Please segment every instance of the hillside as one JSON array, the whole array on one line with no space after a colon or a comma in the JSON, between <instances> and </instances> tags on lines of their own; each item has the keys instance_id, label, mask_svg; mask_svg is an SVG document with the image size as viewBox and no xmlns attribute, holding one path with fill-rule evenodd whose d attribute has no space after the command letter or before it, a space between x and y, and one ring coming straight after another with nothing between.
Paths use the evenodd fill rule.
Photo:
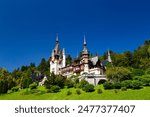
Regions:
<instances>
[{"instance_id":1,"label":"hillside","mask_svg":"<svg viewBox=\"0 0 150 117\"><path fill-rule=\"evenodd\" d=\"M117 90L117 94L115 91L116 90L104 90L103 88L103 93L98 95L97 90L95 92L87 93L83 91L82 90L80 95L78 95L76 94L76 90L75 88L67 89L62 89L61 92L57 93L45 93L46 91L44 87L39 87L38 90L40 91L34 91L34 93L29 91L26 90L28 89L24 89L18 92L13 93L9 94L6 94L0 95L0 100L34 100L150 100L150 87L144 87L143 89L135 90L129 89L126 91ZM72 92L72 94L71 95L67 95L67 92L68 90ZM102 88L102 84L101 86L98 86L94 89Z\"/></svg>"}]
</instances>

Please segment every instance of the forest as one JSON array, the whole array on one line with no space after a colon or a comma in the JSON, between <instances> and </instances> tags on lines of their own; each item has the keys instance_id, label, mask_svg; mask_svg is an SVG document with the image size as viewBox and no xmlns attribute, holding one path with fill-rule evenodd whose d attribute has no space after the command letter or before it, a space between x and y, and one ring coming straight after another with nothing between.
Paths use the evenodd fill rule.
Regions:
<instances>
[{"instance_id":1,"label":"forest","mask_svg":"<svg viewBox=\"0 0 150 117\"><path fill-rule=\"evenodd\" d=\"M106 90L109 89L118 89L127 90L128 88L139 89L145 86L150 86L150 40L146 40L143 45L140 46L132 52L130 51L126 51L121 53L117 53L112 50L110 50L110 54L112 59L112 64L108 63L106 66L106 73L108 80L108 81L103 84L103 85ZM53 74L52 73L50 77L49 66L49 59L42 58L40 63L36 66L35 63L31 62L30 65L22 66L10 72L6 69L2 68L0 68L0 94L5 94L9 92L15 92L19 90L28 88L32 89L36 89L37 86L38 88L38 82L45 76L49 77L48 78L44 85L47 90L47 92L51 93L52 92L57 92L61 89L65 87L70 88L72 87L79 88L87 92L91 92L94 91L94 86L89 84L86 81L82 80L79 84L79 81L76 76L72 76L75 78L69 79L68 79L60 75L57 76ZM74 62L75 58L72 58L69 54L66 59L66 64L70 64ZM101 56L99 56L100 61L107 60L107 52L103 52L105 53ZM100 88L98 92L101 92ZM80 93L80 90L76 92Z\"/></svg>"}]
</instances>

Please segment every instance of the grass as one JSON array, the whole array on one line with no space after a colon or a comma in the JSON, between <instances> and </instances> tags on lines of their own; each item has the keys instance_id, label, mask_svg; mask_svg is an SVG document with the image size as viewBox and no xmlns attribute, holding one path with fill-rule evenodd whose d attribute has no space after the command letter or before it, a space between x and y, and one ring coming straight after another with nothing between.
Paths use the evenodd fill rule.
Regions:
<instances>
[{"instance_id":1,"label":"grass","mask_svg":"<svg viewBox=\"0 0 150 117\"><path fill-rule=\"evenodd\" d=\"M141 89L137 90L127 89L129 90L125 91L117 90L117 94L115 90L104 90L102 86L100 85L101 86L96 86L95 91L91 93L87 93L83 91L80 88L81 93L79 96L76 92L77 89L73 88L69 89L66 88L61 90L60 92L56 93L46 93L46 89L43 87L39 87L37 88L39 89L30 91L30 89L24 89L13 93L0 95L0 100L150 100L150 87L145 87ZM102 89L102 92L104 93L98 94L97 91L98 89ZM73 93L71 95L67 95L67 92L70 91Z\"/></svg>"}]
</instances>

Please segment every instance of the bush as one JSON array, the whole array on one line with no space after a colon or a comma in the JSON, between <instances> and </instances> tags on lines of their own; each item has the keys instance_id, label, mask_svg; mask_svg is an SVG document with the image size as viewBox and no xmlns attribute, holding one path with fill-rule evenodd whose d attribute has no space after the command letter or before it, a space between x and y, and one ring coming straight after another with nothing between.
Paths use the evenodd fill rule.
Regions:
<instances>
[{"instance_id":1,"label":"bush","mask_svg":"<svg viewBox=\"0 0 150 117\"><path fill-rule=\"evenodd\" d=\"M11 90L12 92L16 92L19 91L19 87L17 85L15 88L14 86Z\"/></svg>"},{"instance_id":2,"label":"bush","mask_svg":"<svg viewBox=\"0 0 150 117\"><path fill-rule=\"evenodd\" d=\"M56 85L52 86L51 87L51 88L46 91L49 93L56 93L60 91L60 87Z\"/></svg>"},{"instance_id":3,"label":"bush","mask_svg":"<svg viewBox=\"0 0 150 117\"><path fill-rule=\"evenodd\" d=\"M105 83L107 81L105 80L101 80L97 83L100 85Z\"/></svg>"},{"instance_id":4,"label":"bush","mask_svg":"<svg viewBox=\"0 0 150 117\"><path fill-rule=\"evenodd\" d=\"M80 90L76 90L76 94L80 95L81 93L81 91Z\"/></svg>"},{"instance_id":5,"label":"bush","mask_svg":"<svg viewBox=\"0 0 150 117\"><path fill-rule=\"evenodd\" d=\"M64 88L66 79L66 77L59 75L57 77L56 75L55 84L56 85L60 87L60 88Z\"/></svg>"},{"instance_id":6,"label":"bush","mask_svg":"<svg viewBox=\"0 0 150 117\"><path fill-rule=\"evenodd\" d=\"M144 86L150 86L150 79L146 78L142 78L141 81Z\"/></svg>"},{"instance_id":7,"label":"bush","mask_svg":"<svg viewBox=\"0 0 150 117\"><path fill-rule=\"evenodd\" d=\"M114 91L117 95L118 91L116 88Z\"/></svg>"},{"instance_id":8,"label":"bush","mask_svg":"<svg viewBox=\"0 0 150 117\"><path fill-rule=\"evenodd\" d=\"M122 82L121 81L121 86L124 87L128 88L132 88L132 80L126 80Z\"/></svg>"},{"instance_id":9,"label":"bush","mask_svg":"<svg viewBox=\"0 0 150 117\"><path fill-rule=\"evenodd\" d=\"M72 95L72 92L71 91L67 91L67 95L66 93L67 96Z\"/></svg>"},{"instance_id":10,"label":"bush","mask_svg":"<svg viewBox=\"0 0 150 117\"><path fill-rule=\"evenodd\" d=\"M116 82L113 84L115 89L121 89L121 83L120 82Z\"/></svg>"},{"instance_id":11,"label":"bush","mask_svg":"<svg viewBox=\"0 0 150 117\"><path fill-rule=\"evenodd\" d=\"M104 92L100 89L98 89L97 92L99 94L100 94Z\"/></svg>"},{"instance_id":12,"label":"bush","mask_svg":"<svg viewBox=\"0 0 150 117\"><path fill-rule=\"evenodd\" d=\"M145 78L150 79L150 75L143 75L142 78Z\"/></svg>"},{"instance_id":13,"label":"bush","mask_svg":"<svg viewBox=\"0 0 150 117\"><path fill-rule=\"evenodd\" d=\"M51 87L51 86L56 85L60 87L60 88L64 88L66 80L66 77L59 75L55 75L53 72L49 77L48 75L46 82L45 80L44 86L48 89L52 88Z\"/></svg>"},{"instance_id":14,"label":"bush","mask_svg":"<svg viewBox=\"0 0 150 117\"><path fill-rule=\"evenodd\" d=\"M150 69L149 67L146 71L147 72L145 73L150 75Z\"/></svg>"},{"instance_id":15,"label":"bush","mask_svg":"<svg viewBox=\"0 0 150 117\"><path fill-rule=\"evenodd\" d=\"M38 85L36 84L38 83L33 82L35 83L30 84L29 87L31 90L34 89L36 89Z\"/></svg>"},{"instance_id":16,"label":"bush","mask_svg":"<svg viewBox=\"0 0 150 117\"><path fill-rule=\"evenodd\" d=\"M74 83L77 84L79 83L79 78L74 78Z\"/></svg>"},{"instance_id":17,"label":"bush","mask_svg":"<svg viewBox=\"0 0 150 117\"><path fill-rule=\"evenodd\" d=\"M83 91L87 92L91 92L95 91L94 87L95 86L91 84L87 84L83 87Z\"/></svg>"},{"instance_id":18,"label":"bush","mask_svg":"<svg viewBox=\"0 0 150 117\"><path fill-rule=\"evenodd\" d=\"M141 69L133 69L132 74L132 76L141 76L145 74L145 72Z\"/></svg>"},{"instance_id":19,"label":"bush","mask_svg":"<svg viewBox=\"0 0 150 117\"><path fill-rule=\"evenodd\" d=\"M135 76L131 79L135 80L139 80L140 81L142 77L140 76Z\"/></svg>"},{"instance_id":20,"label":"bush","mask_svg":"<svg viewBox=\"0 0 150 117\"><path fill-rule=\"evenodd\" d=\"M107 81L107 83L106 81L103 85L105 90L106 89L113 89L114 87L112 82Z\"/></svg>"},{"instance_id":21,"label":"bush","mask_svg":"<svg viewBox=\"0 0 150 117\"><path fill-rule=\"evenodd\" d=\"M83 79L82 79L79 84L79 88L83 88L82 89L86 86L85 85L89 84L88 81L87 81Z\"/></svg>"},{"instance_id":22,"label":"bush","mask_svg":"<svg viewBox=\"0 0 150 117\"><path fill-rule=\"evenodd\" d=\"M123 91L127 91L127 88L126 87L122 87L121 90Z\"/></svg>"},{"instance_id":23,"label":"bush","mask_svg":"<svg viewBox=\"0 0 150 117\"><path fill-rule=\"evenodd\" d=\"M32 84L32 79L30 78L22 78L21 81L20 86L21 84L21 88L26 89L24 88L29 88L29 85Z\"/></svg>"},{"instance_id":24,"label":"bush","mask_svg":"<svg viewBox=\"0 0 150 117\"><path fill-rule=\"evenodd\" d=\"M66 88L70 88L74 87L74 83L71 79L67 79L65 83L65 85L68 87Z\"/></svg>"},{"instance_id":25,"label":"bush","mask_svg":"<svg viewBox=\"0 0 150 117\"><path fill-rule=\"evenodd\" d=\"M132 83L132 88L135 89L140 89L142 85L142 83L141 82L137 80L133 80Z\"/></svg>"}]
</instances>

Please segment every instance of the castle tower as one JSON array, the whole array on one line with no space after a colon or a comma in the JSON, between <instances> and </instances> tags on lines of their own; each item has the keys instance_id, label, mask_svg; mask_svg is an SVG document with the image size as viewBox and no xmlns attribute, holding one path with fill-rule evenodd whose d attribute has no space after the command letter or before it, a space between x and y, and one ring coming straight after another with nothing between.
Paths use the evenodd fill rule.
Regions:
<instances>
[{"instance_id":1,"label":"castle tower","mask_svg":"<svg viewBox=\"0 0 150 117\"><path fill-rule=\"evenodd\" d=\"M84 65L84 72L88 72L87 73L89 72L89 67L88 63L89 59L89 53L87 47L86 39L84 35L84 45L82 53L82 61L81 61Z\"/></svg>"},{"instance_id":2,"label":"castle tower","mask_svg":"<svg viewBox=\"0 0 150 117\"><path fill-rule=\"evenodd\" d=\"M112 63L112 62L109 49L108 50L108 62Z\"/></svg>"},{"instance_id":3,"label":"castle tower","mask_svg":"<svg viewBox=\"0 0 150 117\"><path fill-rule=\"evenodd\" d=\"M59 70L62 66L62 59L61 61L62 57L61 59L62 55L59 45L58 36L57 34L56 39L56 43L55 47L52 51L51 57L50 60L50 73L54 72L52 73L57 74L59 74Z\"/></svg>"},{"instance_id":4,"label":"castle tower","mask_svg":"<svg viewBox=\"0 0 150 117\"><path fill-rule=\"evenodd\" d=\"M108 55L108 62L111 63L112 67L113 66L112 59L111 58L109 48L107 53Z\"/></svg>"}]
</instances>

